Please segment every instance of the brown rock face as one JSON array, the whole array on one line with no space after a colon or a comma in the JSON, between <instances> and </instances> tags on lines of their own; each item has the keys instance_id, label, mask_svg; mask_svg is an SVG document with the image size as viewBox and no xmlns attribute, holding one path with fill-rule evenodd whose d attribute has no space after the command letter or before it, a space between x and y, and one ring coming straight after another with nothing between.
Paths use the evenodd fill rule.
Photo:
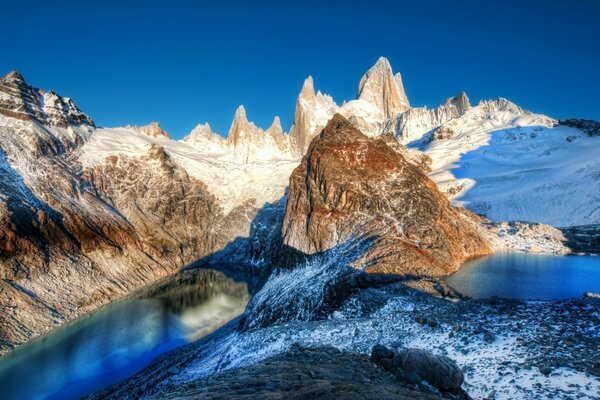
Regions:
<instances>
[{"instance_id":1,"label":"brown rock face","mask_svg":"<svg viewBox=\"0 0 600 400\"><path fill-rule=\"evenodd\" d=\"M409 162L382 139L370 139L355 128L341 115L336 114L319 136L314 139L300 165L292 173L282 234L284 243L307 254L326 251L356 235L369 237L375 240L355 265L370 272L424 275L441 275L454 271L467 256L490 253L490 247L477 230L478 218L464 210L450 206L446 198L418 167Z\"/></svg>"}]
</instances>

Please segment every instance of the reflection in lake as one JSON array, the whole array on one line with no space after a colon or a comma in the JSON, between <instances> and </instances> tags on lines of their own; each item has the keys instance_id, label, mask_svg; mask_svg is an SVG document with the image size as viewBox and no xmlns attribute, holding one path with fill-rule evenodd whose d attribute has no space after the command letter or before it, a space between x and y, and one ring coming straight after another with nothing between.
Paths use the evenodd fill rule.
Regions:
<instances>
[{"instance_id":1,"label":"reflection in lake","mask_svg":"<svg viewBox=\"0 0 600 400\"><path fill-rule=\"evenodd\" d=\"M147 287L123 299L107 305L79 319L54 330L43 336L23 345L0 359L0 384L3 396L8 399L72 399L115 383L141 370L158 356L169 350L210 333L242 313L249 298L246 284L236 282L217 271L201 269L183 271L170 278Z\"/></svg>"}]
</instances>

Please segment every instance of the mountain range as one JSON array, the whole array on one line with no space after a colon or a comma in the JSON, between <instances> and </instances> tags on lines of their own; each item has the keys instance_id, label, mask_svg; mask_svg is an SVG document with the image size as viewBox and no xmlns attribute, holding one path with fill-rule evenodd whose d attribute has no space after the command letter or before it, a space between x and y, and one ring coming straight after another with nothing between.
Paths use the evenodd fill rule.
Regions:
<instances>
[{"instance_id":1,"label":"mountain range","mask_svg":"<svg viewBox=\"0 0 600 400\"><path fill-rule=\"evenodd\" d=\"M436 277L455 271L466 258L505 249L564 254L571 251L561 230L600 223L600 159L595 155L600 139L600 123L582 120L561 121L529 112L503 98L483 101L473 107L464 91L446 100L438 108L411 107L400 77L383 56L359 81L356 99L338 106L331 97L316 90L311 76L305 80L297 100L293 126L285 133L277 116L266 130L250 122L243 105L236 110L227 138L214 132L208 123L200 124L181 140L172 140L159 124L110 128L98 127L71 99L30 86L16 70L0 78L0 353L7 351L52 328L194 262L240 261L251 270L260 270L276 257L280 260L327 251L349 244L355 245L354 267L370 272Z\"/></svg>"}]
</instances>

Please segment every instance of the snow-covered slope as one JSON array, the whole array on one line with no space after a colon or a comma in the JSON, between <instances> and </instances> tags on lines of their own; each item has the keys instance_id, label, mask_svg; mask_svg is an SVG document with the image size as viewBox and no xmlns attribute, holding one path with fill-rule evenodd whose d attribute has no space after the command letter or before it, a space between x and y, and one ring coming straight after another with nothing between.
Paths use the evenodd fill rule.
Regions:
<instances>
[{"instance_id":1,"label":"snow-covered slope","mask_svg":"<svg viewBox=\"0 0 600 400\"><path fill-rule=\"evenodd\" d=\"M557 121L543 115L531 114L503 99L495 101L484 101L463 115L442 125L445 135L436 135L444 139L433 139L437 132L432 132L411 145L422 147L432 160L431 178L457 203L497 221L518 220L546 223L558 227L600 223L600 159L598 155L599 137L590 137L578 129L557 125Z\"/></svg>"},{"instance_id":2,"label":"snow-covered slope","mask_svg":"<svg viewBox=\"0 0 600 400\"><path fill-rule=\"evenodd\" d=\"M226 147L219 149L210 146L203 148L191 144L187 141L176 141L165 138L151 137L127 128L101 128L96 130L90 140L82 147L80 158L83 168L88 168L104 164L106 157L113 155L122 155L134 157L140 157L146 154L153 143L164 148L165 152L189 174L206 184L210 192L216 196L225 214L250 199L255 199L259 207L266 203L274 202L283 196L291 171L299 164L299 158L276 158L243 163Z\"/></svg>"}]
</instances>

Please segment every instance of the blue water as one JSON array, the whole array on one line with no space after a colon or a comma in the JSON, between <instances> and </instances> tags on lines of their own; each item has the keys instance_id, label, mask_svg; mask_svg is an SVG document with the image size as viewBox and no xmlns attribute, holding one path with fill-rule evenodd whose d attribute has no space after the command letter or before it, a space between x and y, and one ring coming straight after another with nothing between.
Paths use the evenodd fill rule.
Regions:
<instances>
[{"instance_id":1,"label":"blue water","mask_svg":"<svg viewBox=\"0 0 600 400\"><path fill-rule=\"evenodd\" d=\"M495 296L504 298L549 300L556 299L581 298L585 291L600 293L600 256L562 256L540 255L517 253L500 253L471 260L465 263L459 271L446 278L448 284L463 294L473 298L487 298Z\"/></svg>"},{"instance_id":2,"label":"blue water","mask_svg":"<svg viewBox=\"0 0 600 400\"><path fill-rule=\"evenodd\" d=\"M154 290L150 296L131 296L103 307L77 320L58 328L43 336L26 343L10 353L0 358L0 386L3 399L51 399L62 400L75 399L118 382L140 371L158 356L174 348L211 332L242 312L247 301L245 288L213 271L186 271L165 282L166 290Z\"/></svg>"}]
</instances>

